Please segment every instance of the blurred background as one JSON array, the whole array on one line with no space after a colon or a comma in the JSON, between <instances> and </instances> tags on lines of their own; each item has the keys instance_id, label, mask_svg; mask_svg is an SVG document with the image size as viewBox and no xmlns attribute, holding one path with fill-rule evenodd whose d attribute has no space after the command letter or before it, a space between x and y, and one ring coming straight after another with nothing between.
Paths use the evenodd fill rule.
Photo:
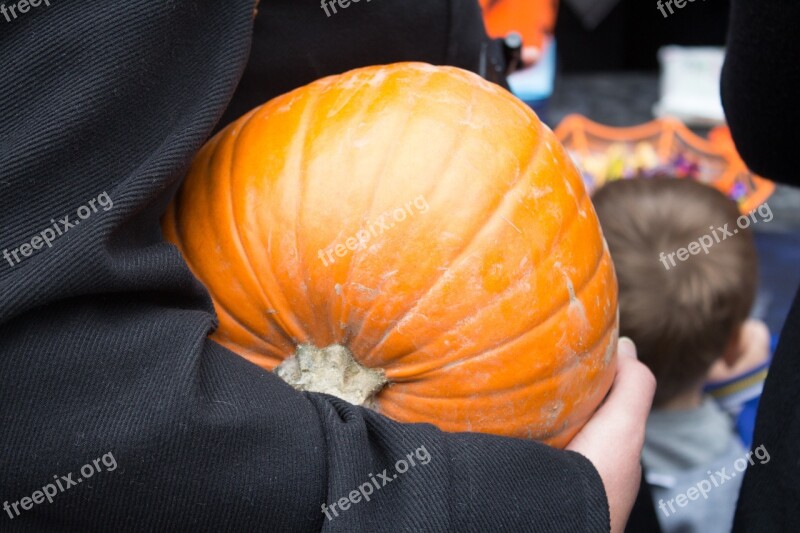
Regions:
<instances>
[{"instance_id":1,"label":"blurred background","mask_svg":"<svg viewBox=\"0 0 800 533\"><path fill-rule=\"evenodd\" d=\"M759 253L760 285L753 316L765 320L775 341L782 327L800 280L800 191L753 176L739 160L727 134L719 96L719 77L724 55L729 6L728 0L686 2L682 8L637 0L481 0L488 31L496 39L517 31L523 38L522 67L508 78L512 91L534 109L571 151L590 191L605 182L647 172L647 165L713 183L738 201L744 213L767 201L775 216L771 222L753 226ZM655 149L657 162L643 162L640 153L652 153ZM720 163L720 152L733 150L726 163Z\"/></svg>"}]
</instances>

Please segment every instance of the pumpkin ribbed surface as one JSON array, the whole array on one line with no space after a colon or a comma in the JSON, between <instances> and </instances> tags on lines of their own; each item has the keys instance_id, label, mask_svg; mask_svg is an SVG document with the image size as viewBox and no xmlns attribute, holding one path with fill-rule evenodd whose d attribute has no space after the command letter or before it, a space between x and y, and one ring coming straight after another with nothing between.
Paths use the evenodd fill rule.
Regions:
<instances>
[{"instance_id":1,"label":"pumpkin ribbed surface","mask_svg":"<svg viewBox=\"0 0 800 533\"><path fill-rule=\"evenodd\" d=\"M612 264L591 203L576 169L549 129L526 106L504 90L460 69L415 63L363 68L318 81L269 101L221 131L202 148L162 222L166 238L177 245L192 270L211 292L220 323L212 338L269 371L304 347L344 347L357 363L385 379L367 404L391 418L406 422L430 422L447 431L471 431L537 439L562 447L587 420L609 390L614 374L617 331L617 288Z\"/></svg>"}]
</instances>

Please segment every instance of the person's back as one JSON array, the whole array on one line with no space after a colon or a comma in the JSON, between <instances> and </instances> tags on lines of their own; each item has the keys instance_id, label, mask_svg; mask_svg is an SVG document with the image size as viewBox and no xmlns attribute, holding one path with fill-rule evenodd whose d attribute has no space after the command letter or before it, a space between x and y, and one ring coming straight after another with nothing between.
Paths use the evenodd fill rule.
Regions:
<instances>
[{"instance_id":1,"label":"person's back","mask_svg":"<svg viewBox=\"0 0 800 533\"><path fill-rule=\"evenodd\" d=\"M713 188L688 180L666 179L638 179L612 182L597 192L593 200L617 270L620 290L620 332L636 342L642 360L658 379L654 407L648 420L642 460L664 532L691 531L729 531L742 478L740 472L757 461L769 460L767 450L757 450L756 457L746 451L728 414L702 390L710 368L716 364L735 366L754 324L746 320L755 296L757 261L752 234L736 224L740 214L735 203Z\"/></svg>"}]
</instances>

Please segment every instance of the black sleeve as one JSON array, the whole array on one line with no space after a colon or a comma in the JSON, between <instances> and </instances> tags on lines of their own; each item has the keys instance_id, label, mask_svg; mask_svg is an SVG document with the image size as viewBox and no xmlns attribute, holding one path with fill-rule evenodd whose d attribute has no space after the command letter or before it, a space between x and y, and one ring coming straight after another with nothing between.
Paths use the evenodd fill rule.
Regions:
<instances>
[{"instance_id":1,"label":"black sleeve","mask_svg":"<svg viewBox=\"0 0 800 533\"><path fill-rule=\"evenodd\" d=\"M207 0L156 2L150 0L57 2L51 0L6 21L0 13L0 451L0 530L5 531L501 531L604 531L610 524L602 480L586 458L531 442L474 434L445 434L430 426L398 424L372 412L325 396L298 393L275 377L206 339L216 323L208 294L192 276L174 247L163 242L158 221L193 156L221 116L247 60L254 2ZM374 493L328 520L321 508L374 481ZM417 12L429 1L363 1L344 15L392 3L396 13ZM397 462L413 453L417 464L394 479ZM301 56L302 49L274 52ZM262 0L260 9L268 11L272 2Z\"/></svg>"},{"instance_id":2,"label":"black sleeve","mask_svg":"<svg viewBox=\"0 0 800 533\"><path fill-rule=\"evenodd\" d=\"M795 0L733 0L726 63L723 71L722 94L727 117L738 149L749 166L757 173L790 185L800 185L800 171L797 162L797 146L800 136L800 44L797 38L797 27L800 22L800 4ZM800 300L799 292L784 326L759 405L752 448L763 446L769 455L766 464L759 461L747 469L738 501L734 526L735 531L749 532L796 531L800 520L800 454L798 447L800 439Z\"/></svg>"}]
</instances>

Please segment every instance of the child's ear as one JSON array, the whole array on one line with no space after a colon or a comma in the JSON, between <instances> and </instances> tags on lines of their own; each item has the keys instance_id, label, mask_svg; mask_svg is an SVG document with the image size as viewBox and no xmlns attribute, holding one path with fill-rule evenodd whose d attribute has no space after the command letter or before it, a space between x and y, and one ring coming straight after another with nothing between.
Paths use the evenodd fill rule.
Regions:
<instances>
[{"instance_id":1,"label":"child's ear","mask_svg":"<svg viewBox=\"0 0 800 533\"><path fill-rule=\"evenodd\" d=\"M742 324L734 330L734 331L723 354L721 359L727 367L732 368L740 361L745 352L742 345L743 337L744 324Z\"/></svg>"}]
</instances>

